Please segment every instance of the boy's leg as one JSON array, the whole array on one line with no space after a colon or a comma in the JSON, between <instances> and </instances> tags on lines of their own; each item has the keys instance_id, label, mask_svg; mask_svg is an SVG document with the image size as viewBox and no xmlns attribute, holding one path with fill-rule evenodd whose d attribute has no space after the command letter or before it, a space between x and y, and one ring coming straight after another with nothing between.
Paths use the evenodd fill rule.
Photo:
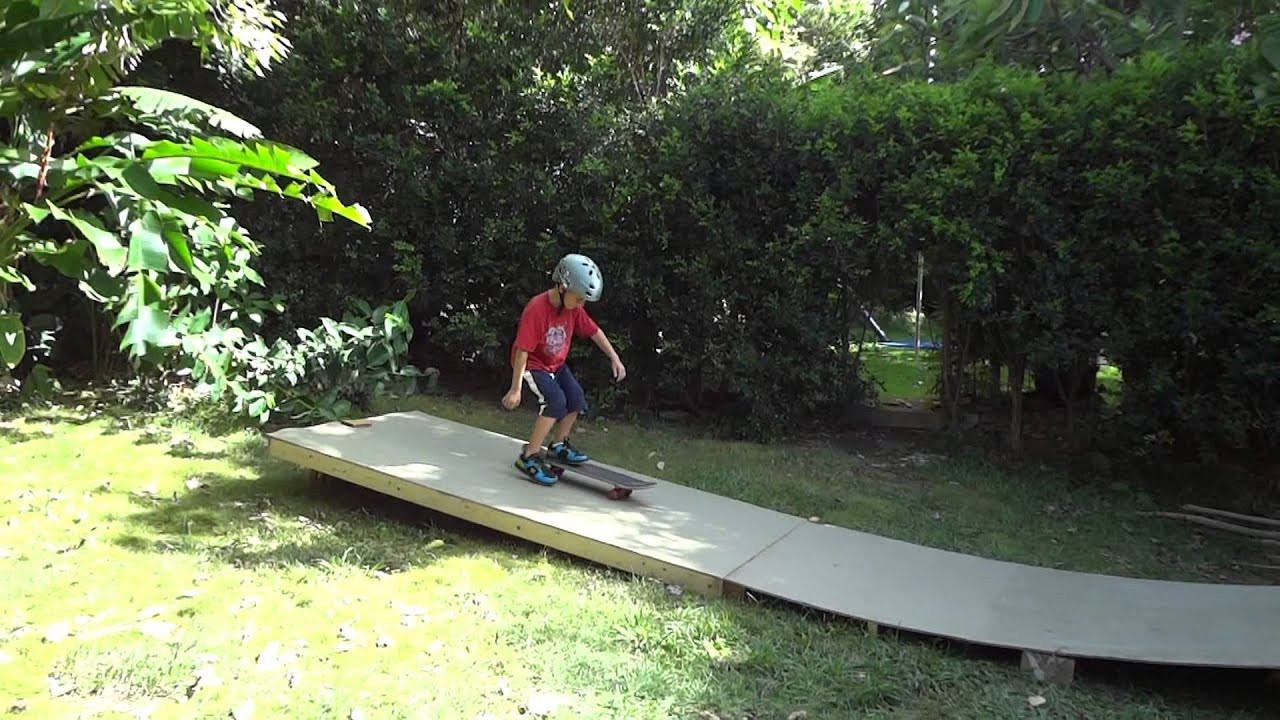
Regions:
<instances>
[{"instance_id":1,"label":"boy's leg","mask_svg":"<svg viewBox=\"0 0 1280 720\"><path fill-rule=\"evenodd\" d=\"M559 423L549 449L552 456L563 461L574 463L582 463L588 460L588 456L574 449L568 441L579 414L586 408L585 392L566 364L556 373L555 380L564 395L566 413Z\"/></svg>"},{"instance_id":2,"label":"boy's leg","mask_svg":"<svg viewBox=\"0 0 1280 720\"><path fill-rule=\"evenodd\" d=\"M540 460L542 444L555 423L567 413L564 394L550 373L535 371L526 371L524 377L526 384L534 394L539 404L539 410L527 443L516 463L536 481L545 484L555 483L555 478L544 469Z\"/></svg>"},{"instance_id":3,"label":"boy's leg","mask_svg":"<svg viewBox=\"0 0 1280 720\"><path fill-rule=\"evenodd\" d=\"M547 436L556 422L562 420L568 414L568 400L564 391L555 376L547 372L539 371L526 371L524 377L526 384L534 394L539 404L539 410L528 442L524 450L525 455L539 453Z\"/></svg>"}]
</instances>

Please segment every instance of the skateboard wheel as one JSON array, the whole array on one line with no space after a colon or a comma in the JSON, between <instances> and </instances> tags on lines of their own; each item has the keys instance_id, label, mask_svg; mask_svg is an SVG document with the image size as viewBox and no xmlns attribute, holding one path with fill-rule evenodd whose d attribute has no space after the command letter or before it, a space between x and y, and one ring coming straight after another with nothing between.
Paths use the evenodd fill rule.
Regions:
<instances>
[{"instance_id":1,"label":"skateboard wheel","mask_svg":"<svg viewBox=\"0 0 1280 720\"><path fill-rule=\"evenodd\" d=\"M608 492L608 497L613 500L618 500L626 497L629 493L626 489L620 488L613 488Z\"/></svg>"}]
</instances>

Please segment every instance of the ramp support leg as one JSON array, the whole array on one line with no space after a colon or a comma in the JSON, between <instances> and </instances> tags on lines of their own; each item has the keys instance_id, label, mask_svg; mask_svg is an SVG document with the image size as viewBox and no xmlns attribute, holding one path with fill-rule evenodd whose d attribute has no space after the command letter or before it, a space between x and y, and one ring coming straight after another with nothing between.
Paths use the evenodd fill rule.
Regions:
<instances>
[{"instance_id":1,"label":"ramp support leg","mask_svg":"<svg viewBox=\"0 0 1280 720\"><path fill-rule=\"evenodd\" d=\"M1021 670L1030 671L1038 681L1047 681L1060 685L1069 685L1073 680L1075 664L1075 659L1030 651L1023 651L1021 658Z\"/></svg>"}]
</instances>

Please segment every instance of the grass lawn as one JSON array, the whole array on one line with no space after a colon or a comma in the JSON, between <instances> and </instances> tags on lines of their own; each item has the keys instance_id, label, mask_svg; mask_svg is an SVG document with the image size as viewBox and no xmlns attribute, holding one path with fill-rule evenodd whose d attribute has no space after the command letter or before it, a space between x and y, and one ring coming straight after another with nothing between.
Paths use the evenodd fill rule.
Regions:
<instances>
[{"instance_id":1,"label":"grass lawn","mask_svg":"<svg viewBox=\"0 0 1280 720\"><path fill-rule=\"evenodd\" d=\"M939 352L922 348L918 353L913 349L881 346L867 343L860 350L860 357L867 374L878 383L876 390L881 400L898 399L920 399L937 397L933 390L941 360Z\"/></svg>"},{"instance_id":2,"label":"grass lawn","mask_svg":"<svg viewBox=\"0 0 1280 720\"><path fill-rule=\"evenodd\" d=\"M699 598L563 557L342 483L312 481L305 472L264 458L262 437L250 430L212 437L178 420L124 414L83 400L7 416L0 429L0 672L0 712L35 718L632 718L1208 718L1256 717L1245 710L1264 699L1253 683L1198 693L1181 670L1099 677L1082 670L1071 688L1048 687L1020 672L1011 658L886 633L870 637L857 623L808 615L794 608ZM600 422L584 428L578 443L607 460L783 509L928 543L1047 564L1171 576L1215 575L1246 548L1194 537L1186 528L1129 517L1143 500L1121 493L1071 492L1056 478L1010 479L974 461L896 464L896 449L862 459L833 450L746 446L698 440L671 430L632 428ZM434 397L413 403L434 413L522 435L529 415Z\"/></svg>"}]
</instances>

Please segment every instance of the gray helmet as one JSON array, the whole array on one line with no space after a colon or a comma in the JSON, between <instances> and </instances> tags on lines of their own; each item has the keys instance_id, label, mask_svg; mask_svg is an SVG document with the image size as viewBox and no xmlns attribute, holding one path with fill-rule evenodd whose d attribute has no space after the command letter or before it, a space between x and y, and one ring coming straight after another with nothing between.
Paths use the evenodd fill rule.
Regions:
<instances>
[{"instance_id":1,"label":"gray helmet","mask_svg":"<svg viewBox=\"0 0 1280 720\"><path fill-rule=\"evenodd\" d=\"M603 278L596 264L590 258L580 254L568 254L561 259L554 271L552 277L553 281L569 290L576 292L584 297L588 301L596 301L601 297L603 286Z\"/></svg>"}]
</instances>

